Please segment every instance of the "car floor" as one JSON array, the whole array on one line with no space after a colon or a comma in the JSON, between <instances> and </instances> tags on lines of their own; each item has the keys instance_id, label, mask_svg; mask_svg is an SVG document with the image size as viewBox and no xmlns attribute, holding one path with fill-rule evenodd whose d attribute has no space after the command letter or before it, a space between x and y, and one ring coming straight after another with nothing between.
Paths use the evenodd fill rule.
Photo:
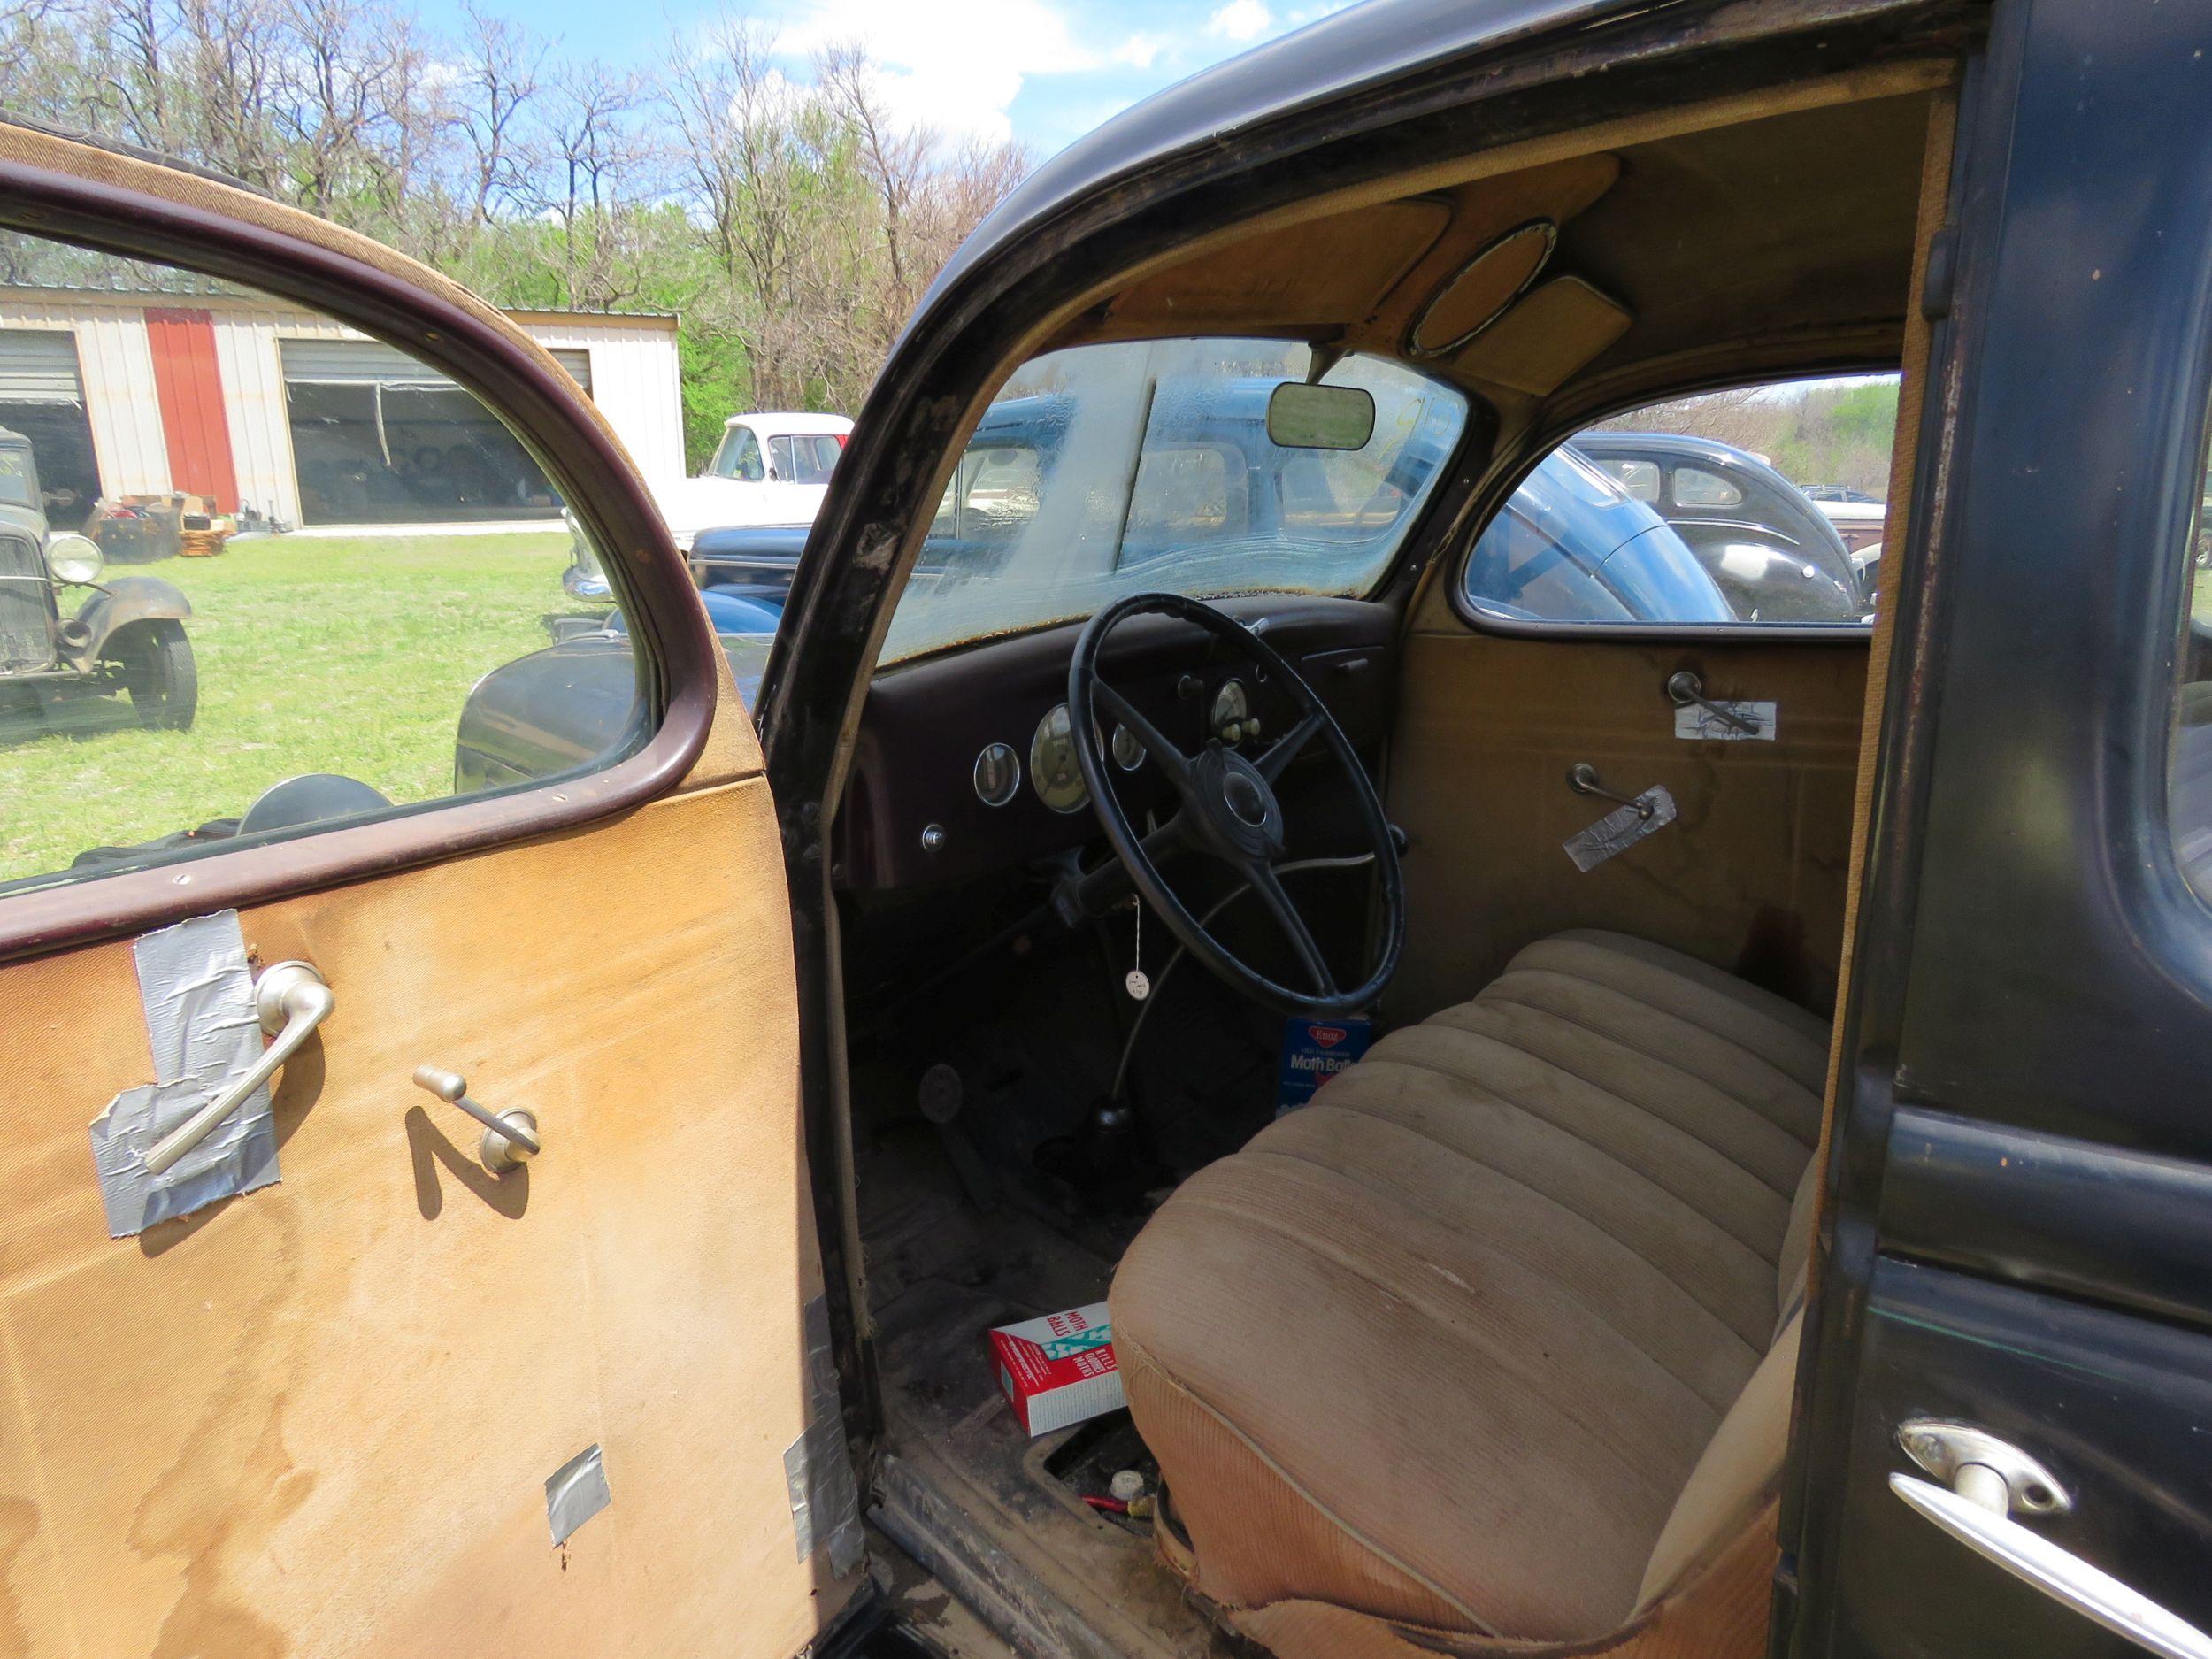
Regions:
<instances>
[{"instance_id":1,"label":"car floor","mask_svg":"<svg viewBox=\"0 0 2212 1659\"><path fill-rule=\"evenodd\" d=\"M1000 1390L986 1334L992 1327L1103 1299L1119 1251L1136 1230L1136 1218L1065 1227L1025 1205L1025 1194L1006 1194L987 1211L964 1190L936 1130L911 1118L864 1133L858 1150L861 1217L887 1428L871 1519L1019 1650L1035 1655L1148 1655L1180 1659L1228 1651L1155 1555L1150 1526L1090 1510L1081 1494L1104 1494L1112 1471L1134 1463L1155 1474L1124 1411L1030 1440Z\"/></svg>"}]
</instances>

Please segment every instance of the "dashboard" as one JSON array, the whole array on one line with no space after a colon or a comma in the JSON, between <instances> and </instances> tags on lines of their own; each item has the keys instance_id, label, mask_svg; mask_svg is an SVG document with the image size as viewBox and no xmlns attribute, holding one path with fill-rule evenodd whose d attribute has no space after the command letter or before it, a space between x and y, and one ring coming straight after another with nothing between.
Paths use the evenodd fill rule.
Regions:
<instances>
[{"instance_id":1,"label":"dashboard","mask_svg":"<svg viewBox=\"0 0 2212 1659\"><path fill-rule=\"evenodd\" d=\"M1081 623L992 641L883 671L875 677L862 718L852 777L837 823L834 880L849 891L882 890L972 878L1084 845L1100 836L1074 751L1065 702L1068 669ZM1202 629L1163 616L1125 621L1106 642L1100 672L1171 740L1195 751L1210 736L1255 754L1295 721L1288 695ZM1378 746L1387 733L1398 617L1389 607L1355 600L1274 595L1218 602L1220 609L1261 634L1313 687L1358 749ZM1175 806L1174 792L1132 736L1117 726L1110 749L1121 803L1139 825L1154 808L1164 818ZM1327 751L1314 744L1293 772Z\"/></svg>"}]
</instances>

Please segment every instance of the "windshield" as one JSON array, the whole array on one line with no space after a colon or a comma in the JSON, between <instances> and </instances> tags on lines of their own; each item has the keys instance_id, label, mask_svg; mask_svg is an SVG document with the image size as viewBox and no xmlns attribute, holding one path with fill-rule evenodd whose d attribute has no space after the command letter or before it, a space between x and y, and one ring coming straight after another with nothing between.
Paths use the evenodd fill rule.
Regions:
<instances>
[{"instance_id":1,"label":"windshield","mask_svg":"<svg viewBox=\"0 0 2212 1659\"><path fill-rule=\"evenodd\" d=\"M1302 343L1220 338L1083 346L1037 357L1015 373L983 416L944 494L893 621L883 657L893 661L976 639L1082 618L1124 594L1162 589L1204 598L1265 592L1363 594L1387 565L1457 444L1467 408L1460 394L1389 360L1352 355L1328 369L1322 383L1363 387L1374 401L1373 432L1359 449L1285 449L1267 435L1268 399L1279 383L1305 380L1312 356Z\"/></svg>"}]
</instances>

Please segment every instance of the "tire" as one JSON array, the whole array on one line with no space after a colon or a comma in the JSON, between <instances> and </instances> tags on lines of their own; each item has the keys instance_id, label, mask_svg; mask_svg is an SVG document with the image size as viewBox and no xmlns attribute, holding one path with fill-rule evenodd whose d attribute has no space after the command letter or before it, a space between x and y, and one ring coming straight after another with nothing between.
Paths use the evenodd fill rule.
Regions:
<instances>
[{"instance_id":1,"label":"tire","mask_svg":"<svg viewBox=\"0 0 2212 1659\"><path fill-rule=\"evenodd\" d=\"M190 728L196 714L197 682L196 658L180 621L165 618L129 625L108 642L104 656L123 670L123 679L140 725L149 729L184 731Z\"/></svg>"}]
</instances>

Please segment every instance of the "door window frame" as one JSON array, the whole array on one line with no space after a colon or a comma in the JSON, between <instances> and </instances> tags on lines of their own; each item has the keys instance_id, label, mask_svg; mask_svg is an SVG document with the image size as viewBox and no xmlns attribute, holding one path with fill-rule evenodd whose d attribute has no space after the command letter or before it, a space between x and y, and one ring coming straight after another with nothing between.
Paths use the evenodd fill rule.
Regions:
<instances>
[{"instance_id":1,"label":"door window frame","mask_svg":"<svg viewBox=\"0 0 2212 1659\"><path fill-rule=\"evenodd\" d=\"M23 132L27 143L0 153L0 227L200 272L306 304L440 369L498 413L539 463L589 539L620 554L605 561L634 643L650 734L625 757L586 775L419 804L376 819L171 864L140 867L0 896L0 962L156 927L212 910L250 905L431 863L500 843L588 824L671 791L703 753L717 707L718 652L680 556L611 432L564 370L475 296L375 244L292 209L182 171L79 142Z\"/></svg>"}]
</instances>

